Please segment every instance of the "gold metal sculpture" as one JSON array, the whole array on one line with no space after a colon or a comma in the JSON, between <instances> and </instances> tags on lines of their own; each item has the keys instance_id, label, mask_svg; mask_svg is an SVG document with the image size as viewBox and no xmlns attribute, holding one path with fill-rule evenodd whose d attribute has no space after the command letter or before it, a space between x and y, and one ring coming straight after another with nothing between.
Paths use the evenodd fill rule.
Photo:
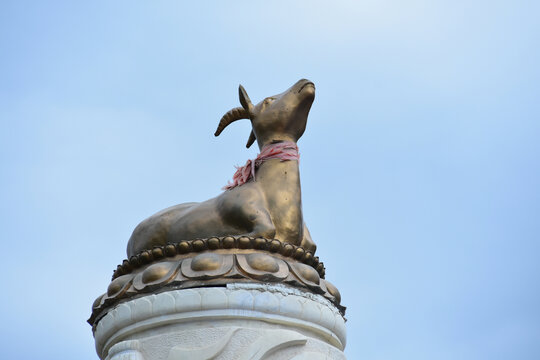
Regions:
<instances>
[{"instance_id":1,"label":"gold metal sculpture","mask_svg":"<svg viewBox=\"0 0 540 360\"><path fill-rule=\"evenodd\" d=\"M222 118L215 133L216 137L231 123L240 119L250 119L252 126L247 148L257 141L261 152L257 158L238 170L233 179L222 194L205 202L180 204L161 211L140 223L135 229L128 243L127 252L128 258L117 267L106 293L95 300L89 321L94 330L102 317L121 301L153 292L207 286L225 286L231 282L266 283L281 283L321 295L331 301L343 315L346 309L340 305L340 294L336 287L326 280L324 265L315 254L316 247L303 220L297 148L296 143L305 131L308 115L315 96L315 86L311 81L302 79L283 93L269 97L254 106L243 87L238 87L241 106L228 111Z\"/></svg>"},{"instance_id":2,"label":"gold metal sculpture","mask_svg":"<svg viewBox=\"0 0 540 360\"><path fill-rule=\"evenodd\" d=\"M174 242L216 236L241 235L274 239L300 246L314 253L316 247L303 221L298 161L290 160L271 159L261 163L254 175L255 180L233 188L216 197L200 203L187 203L174 206L157 213L140 223L135 229L128 243L127 252L129 257L137 254L144 250ZM251 119L252 129L247 145L248 148L256 139L261 150L270 145L282 142L296 143L305 131L308 114L315 96L315 85L310 81L303 78L283 93L268 97L254 106L243 87L239 86L239 93L241 108L235 108L226 113L221 120L215 133L216 137L232 122L241 119Z\"/></svg>"},{"instance_id":3,"label":"gold metal sculpture","mask_svg":"<svg viewBox=\"0 0 540 360\"><path fill-rule=\"evenodd\" d=\"M159 289L168 288L180 289L207 286L224 286L230 283L282 283L314 293L322 295L333 303L343 315L346 309L340 305L341 296L337 288L324 278L325 268L316 256L300 247L278 241L261 238L237 237L228 236L188 241L156 247L150 251L145 251L124 261L116 270L105 294L97 298L94 303L89 323L94 326L102 316L105 310L121 301L138 295L152 293Z\"/></svg>"}]
</instances>

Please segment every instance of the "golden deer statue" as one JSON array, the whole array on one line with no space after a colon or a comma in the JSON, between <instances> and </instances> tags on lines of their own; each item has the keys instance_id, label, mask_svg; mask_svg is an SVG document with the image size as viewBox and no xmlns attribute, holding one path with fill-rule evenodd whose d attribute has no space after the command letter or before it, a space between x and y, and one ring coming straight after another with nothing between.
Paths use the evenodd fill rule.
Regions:
<instances>
[{"instance_id":1,"label":"golden deer statue","mask_svg":"<svg viewBox=\"0 0 540 360\"><path fill-rule=\"evenodd\" d=\"M306 250L314 252L316 247L303 220L297 146L296 143L305 131L308 114L315 97L315 85L310 81L303 78L283 93L268 97L254 106L251 102L244 88L240 84L239 95L241 106L227 112L221 120L215 133L216 137L231 123L240 119L249 119L253 127L247 144L248 148L256 140L261 151L259 157L237 172L234 183L227 186L225 191L216 197L200 203L187 203L174 206L161 211L140 223L135 229L128 243L127 252L129 257L154 247L176 242L218 236L238 236L261 237L278 240L302 247Z\"/></svg>"}]
</instances>

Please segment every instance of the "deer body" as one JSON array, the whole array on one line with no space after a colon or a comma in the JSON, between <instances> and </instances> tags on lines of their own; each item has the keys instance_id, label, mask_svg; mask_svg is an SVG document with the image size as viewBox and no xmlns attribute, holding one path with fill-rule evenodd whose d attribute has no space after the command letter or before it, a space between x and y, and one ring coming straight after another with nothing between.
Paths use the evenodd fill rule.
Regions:
<instances>
[{"instance_id":1,"label":"deer body","mask_svg":"<svg viewBox=\"0 0 540 360\"><path fill-rule=\"evenodd\" d=\"M301 246L307 250L314 251L316 247L311 238L303 220L299 171L297 160L270 159L262 163L256 171L255 181L251 181L226 191L216 197L200 203L188 203L177 205L161 211L140 223L135 229L128 243L128 257L153 247L175 242L215 236L242 235L275 239ZM243 107L231 110L223 118L216 132L216 136L230 123L236 120L249 117L253 127L248 146L256 139L261 149L267 145L282 142L296 142L304 132L308 113L314 98L315 89L312 82L302 79L282 94L267 98L255 106L252 105L244 89L240 85L240 101Z\"/></svg>"}]
</instances>

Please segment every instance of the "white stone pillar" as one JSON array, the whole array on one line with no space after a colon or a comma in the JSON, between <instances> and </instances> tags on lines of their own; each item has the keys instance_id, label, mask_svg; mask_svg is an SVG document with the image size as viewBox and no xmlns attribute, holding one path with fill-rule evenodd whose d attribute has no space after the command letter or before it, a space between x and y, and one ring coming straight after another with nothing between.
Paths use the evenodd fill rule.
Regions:
<instances>
[{"instance_id":1,"label":"white stone pillar","mask_svg":"<svg viewBox=\"0 0 540 360\"><path fill-rule=\"evenodd\" d=\"M260 360L346 360L343 351L346 339L344 318L333 304L323 296L282 284L233 283L223 286L182 289L168 289L160 293L136 297L110 308L97 324L94 331L97 352L102 360Z\"/></svg>"}]
</instances>

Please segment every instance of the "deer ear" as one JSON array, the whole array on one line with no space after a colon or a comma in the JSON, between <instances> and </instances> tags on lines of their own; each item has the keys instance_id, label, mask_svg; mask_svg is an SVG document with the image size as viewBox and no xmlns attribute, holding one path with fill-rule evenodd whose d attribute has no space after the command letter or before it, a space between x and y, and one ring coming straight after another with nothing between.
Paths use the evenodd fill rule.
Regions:
<instances>
[{"instance_id":1,"label":"deer ear","mask_svg":"<svg viewBox=\"0 0 540 360\"><path fill-rule=\"evenodd\" d=\"M249 97L247 93L242 85L239 85L239 99L242 106L250 115L251 116L253 108L253 106Z\"/></svg>"},{"instance_id":2,"label":"deer ear","mask_svg":"<svg viewBox=\"0 0 540 360\"><path fill-rule=\"evenodd\" d=\"M255 134L254 134L253 130L252 130L249 137L248 141L246 145L246 148L248 148L255 142L256 138Z\"/></svg>"}]
</instances>

